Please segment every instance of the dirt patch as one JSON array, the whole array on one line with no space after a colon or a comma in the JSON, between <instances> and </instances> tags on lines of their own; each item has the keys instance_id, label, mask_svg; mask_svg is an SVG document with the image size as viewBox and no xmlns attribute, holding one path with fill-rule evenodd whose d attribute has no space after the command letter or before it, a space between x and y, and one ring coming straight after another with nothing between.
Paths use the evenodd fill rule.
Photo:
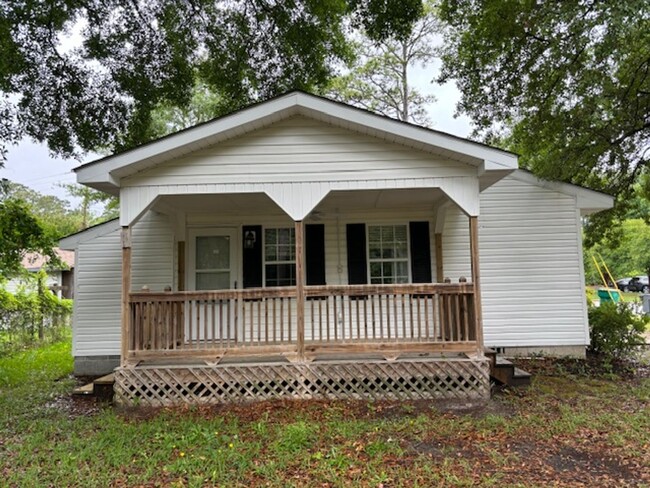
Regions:
<instances>
[{"instance_id":1,"label":"dirt patch","mask_svg":"<svg viewBox=\"0 0 650 488\"><path fill-rule=\"evenodd\" d=\"M544 474L557 482L571 486L579 486L583 483L595 483L599 486L638 486L647 481L646 474L639 470L639 466L630 466L626 460L610 453L579 448L568 445L550 445L533 439L527 442L519 441L509 446L509 451L516 455L518 468L506 476L508 480L514 482L520 479L525 479L529 482Z\"/></svg>"},{"instance_id":2,"label":"dirt patch","mask_svg":"<svg viewBox=\"0 0 650 488\"><path fill-rule=\"evenodd\" d=\"M45 405L45 407L49 409L54 409L66 414L69 419L73 419L78 417L95 415L108 406L110 405L105 402L97 401L93 396L88 396L70 395L72 394L60 396Z\"/></svg>"}]
</instances>

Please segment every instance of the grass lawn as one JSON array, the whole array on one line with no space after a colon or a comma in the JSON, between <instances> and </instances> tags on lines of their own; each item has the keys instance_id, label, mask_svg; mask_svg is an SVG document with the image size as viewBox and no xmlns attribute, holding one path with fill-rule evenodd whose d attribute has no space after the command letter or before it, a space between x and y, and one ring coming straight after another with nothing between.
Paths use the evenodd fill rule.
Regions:
<instances>
[{"instance_id":1,"label":"grass lawn","mask_svg":"<svg viewBox=\"0 0 650 488\"><path fill-rule=\"evenodd\" d=\"M306 486L384 486L650 486L650 379L606 379L569 374L563 364L546 365L527 391L499 391L487 405L458 407L428 402L401 403L335 402L281 402L225 407L120 411L88 399L73 399L69 394L73 384L68 344L57 344L0 361L0 486Z\"/></svg>"}]
</instances>

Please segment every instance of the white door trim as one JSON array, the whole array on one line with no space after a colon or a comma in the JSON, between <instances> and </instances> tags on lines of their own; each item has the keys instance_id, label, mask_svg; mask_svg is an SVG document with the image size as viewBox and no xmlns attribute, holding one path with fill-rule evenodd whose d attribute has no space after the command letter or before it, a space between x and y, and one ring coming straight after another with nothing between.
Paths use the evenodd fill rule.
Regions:
<instances>
[{"instance_id":1,"label":"white door trim","mask_svg":"<svg viewBox=\"0 0 650 488\"><path fill-rule=\"evenodd\" d=\"M241 288L240 265L241 257L239 239L239 232L237 227L210 227L208 228L198 228L188 229L188 242L189 246L186 265L187 272L185 278L185 289L189 291L196 291L196 238L199 236L228 236L230 240L231 289L237 288Z\"/></svg>"}]
</instances>

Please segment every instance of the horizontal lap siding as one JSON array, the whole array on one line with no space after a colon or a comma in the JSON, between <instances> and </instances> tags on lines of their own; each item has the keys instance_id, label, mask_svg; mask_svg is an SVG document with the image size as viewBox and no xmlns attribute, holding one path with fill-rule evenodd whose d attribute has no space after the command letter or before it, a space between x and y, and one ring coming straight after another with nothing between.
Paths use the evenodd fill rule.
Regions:
<instances>
[{"instance_id":1,"label":"horizontal lap siding","mask_svg":"<svg viewBox=\"0 0 650 488\"><path fill-rule=\"evenodd\" d=\"M487 190L481 195L480 236L480 254L485 341L487 345L502 346L581 345L588 343L586 331L584 287L581 270L579 221L574 198L508 177ZM458 211L448 213L445 229L444 244L445 275L455 279L460 275L470 276L467 218Z\"/></svg>"},{"instance_id":2,"label":"horizontal lap siding","mask_svg":"<svg viewBox=\"0 0 650 488\"><path fill-rule=\"evenodd\" d=\"M121 267L121 255L120 230L78 245L77 256L74 327L73 334L73 356L120 355ZM171 231L166 216L149 212L133 229L132 289L137 290L146 284L151 290L160 291L172 283L172 256L173 244Z\"/></svg>"},{"instance_id":3,"label":"horizontal lap siding","mask_svg":"<svg viewBox=\"0 0 650 488\"><path fill-rule=\"evenodd\" d=\"M295 117L250 134L163 164L125 180L124 186L172 185L217 183L309 181L362 180L433 177L476 176L476 169L468 165L375 138L334 127L324 123L301 117Z\"/></svg>"}]
</instances>

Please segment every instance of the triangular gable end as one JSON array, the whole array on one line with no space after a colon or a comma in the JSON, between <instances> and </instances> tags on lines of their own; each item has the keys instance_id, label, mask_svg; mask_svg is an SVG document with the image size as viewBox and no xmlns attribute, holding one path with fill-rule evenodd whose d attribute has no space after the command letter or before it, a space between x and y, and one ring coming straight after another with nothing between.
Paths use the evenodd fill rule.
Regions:
<instances>
[{"instance_id":1,"label":"triangular gable end","mask_svg":"<svg viewBox=\"0 0 650 488\"><path fill-rule=\"evenodd\" d=\"M380 116L347 105L300 92L294 92L191 128L123 153L81 166L75 170L80 183L114 194L118 193L122 180L172 159L178 159L217 144L272 125L298 115L314 120L319 120L327 125L380 139L385 141L435 154L442 159L457 161L478 168L482 177L497 168L499 172L509 172L517 168L517 157L513 154L447 134Z\"/></svg>"}]
</instances>

